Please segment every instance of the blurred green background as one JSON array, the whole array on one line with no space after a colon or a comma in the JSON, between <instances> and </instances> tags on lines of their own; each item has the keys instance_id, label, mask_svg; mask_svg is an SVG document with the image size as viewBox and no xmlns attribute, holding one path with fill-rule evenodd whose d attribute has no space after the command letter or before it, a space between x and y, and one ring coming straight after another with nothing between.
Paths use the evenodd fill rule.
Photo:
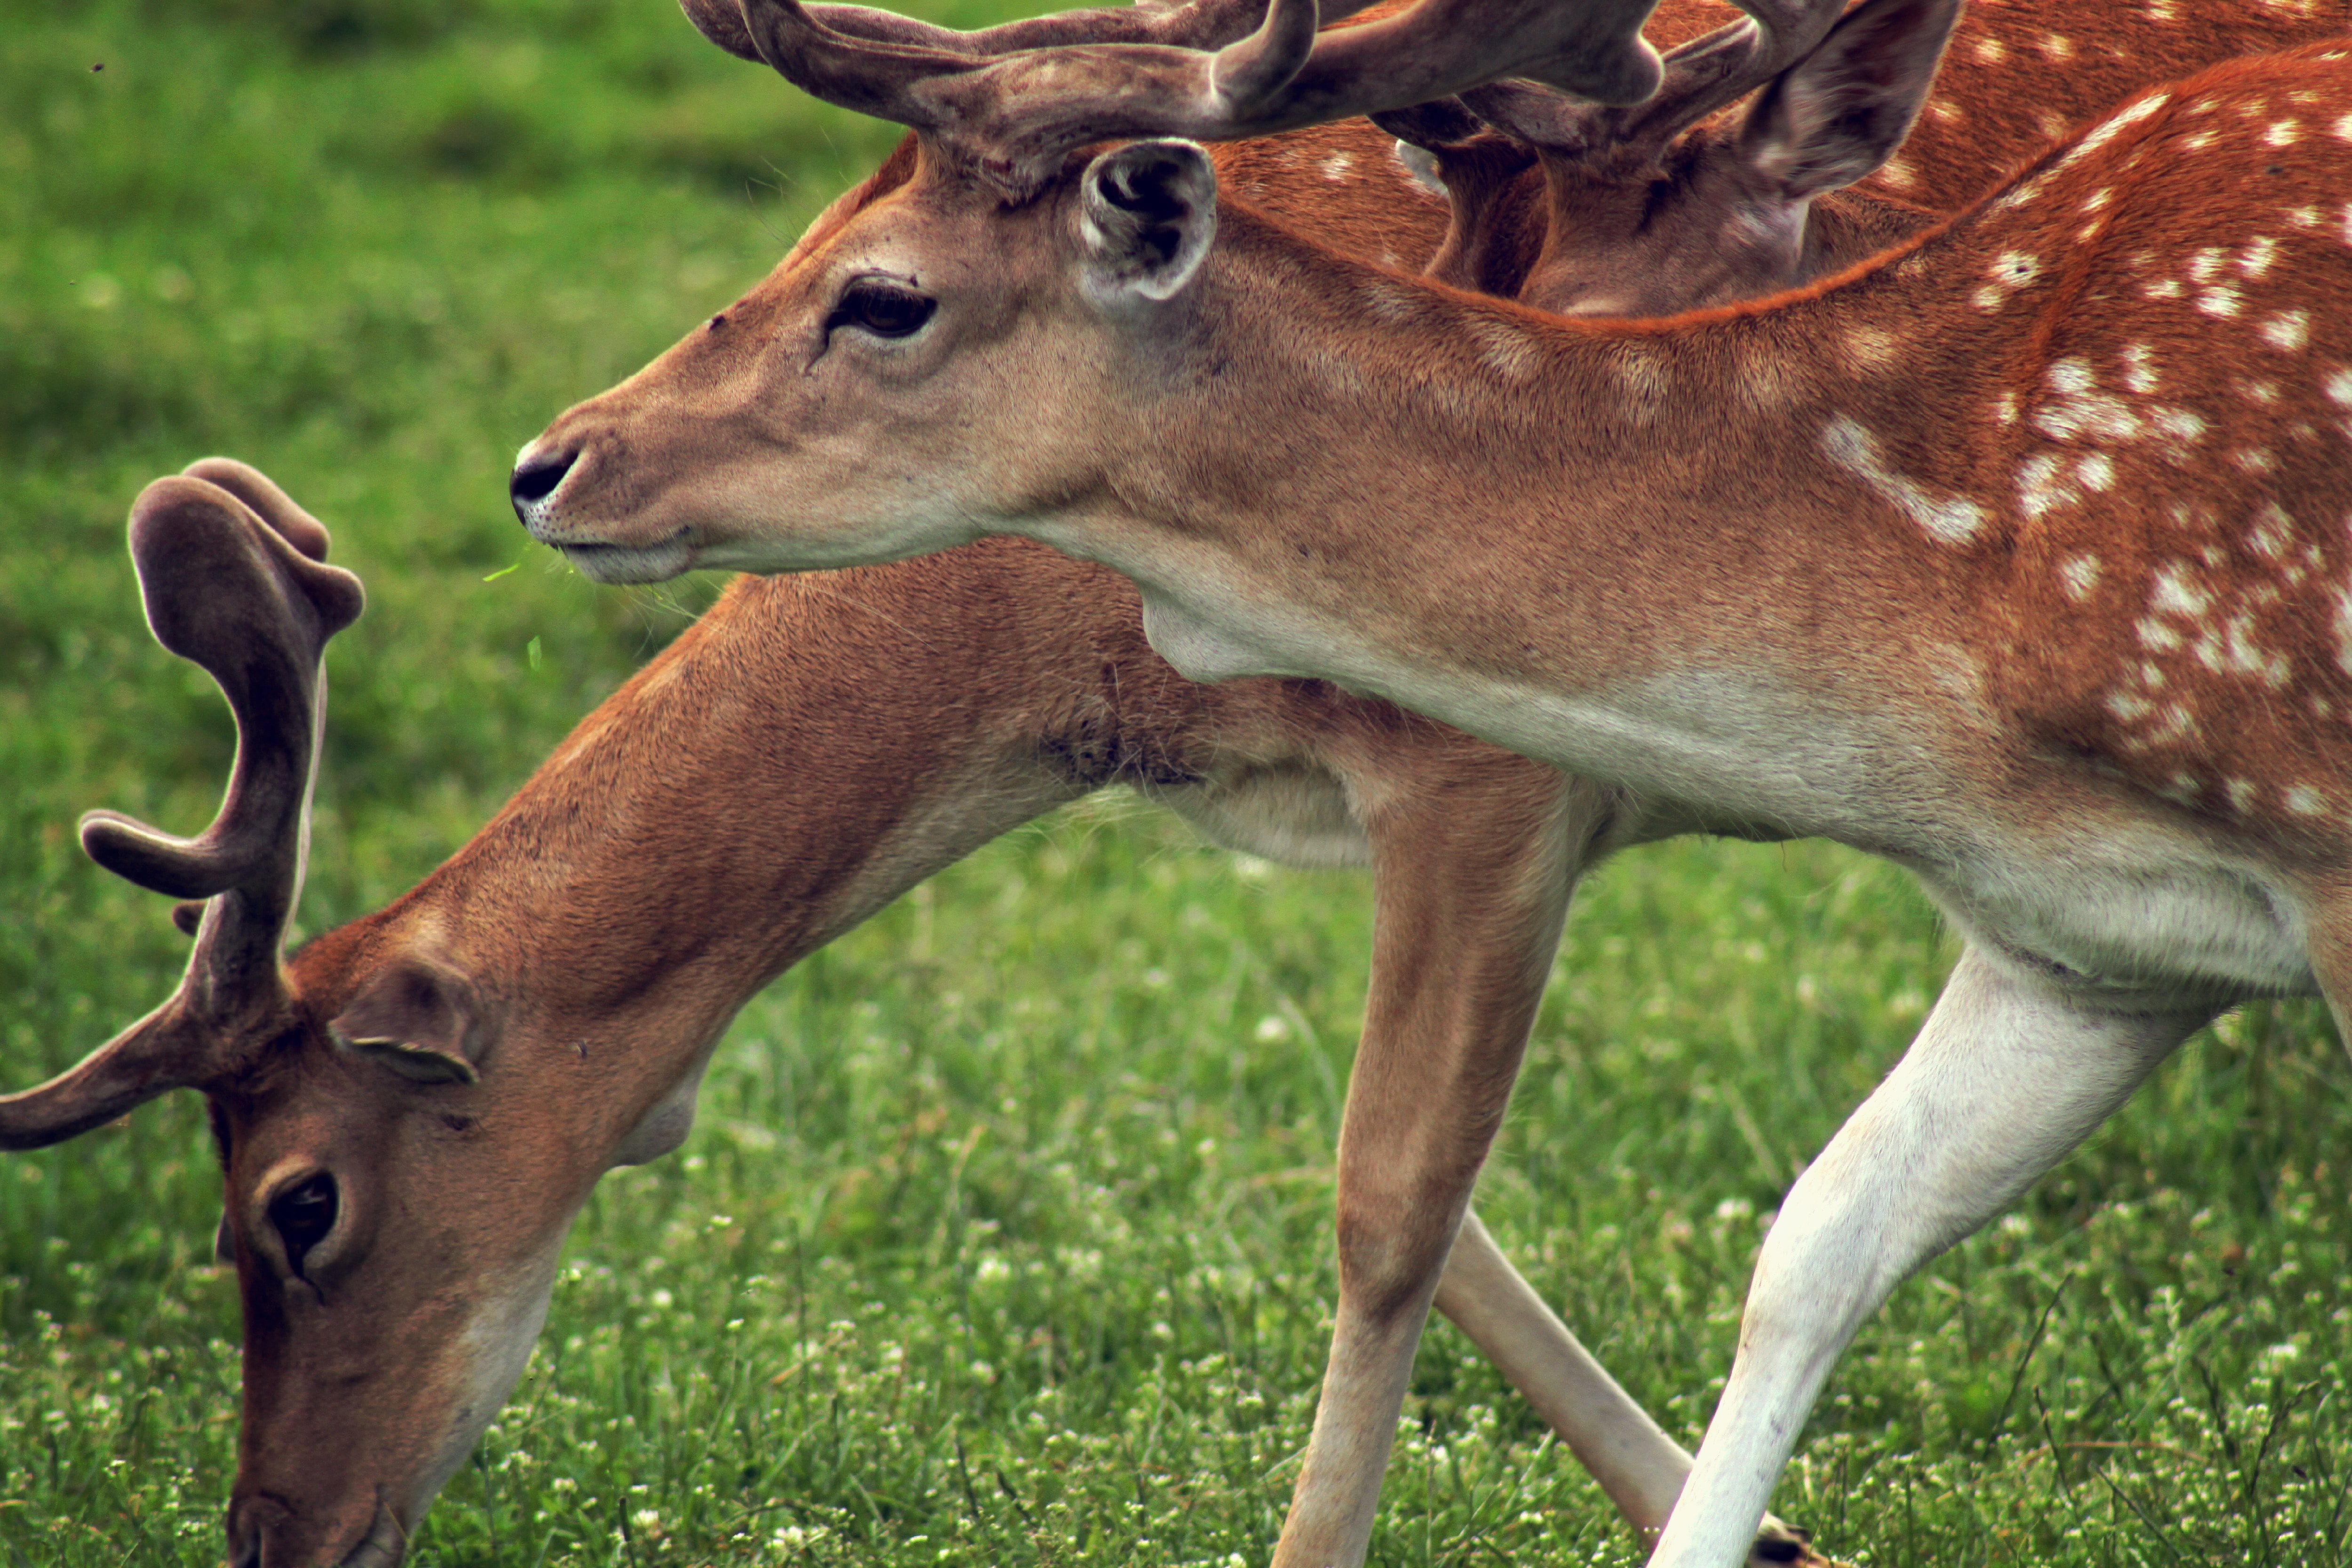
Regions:
<instances>
[{"instance_id":1,"label":"blurred green background","mask_svg":"<svg viewBox=\"0 0 2352 1568\"><path fill-rule=\"evenodd\" d=\"M319 931L387 900L455 848L576 719L706 602L712 584L603 591L528 547L502 496L509 458L559 409L613 383L760 277L820 205L880 158L896 132L824 109L702 43L664 0L0 0L0 1082L20 1086L67 1063L168 992L184 950L159 899L110 880L79 855L73 818L101 803L189 832L217 801L233 731L210 682L147 639L120 530L140 486L210 451L257 461L330 523L372 606L331 654L334 700L303 930ZM582 1226L538 1364L419 1542L421 1563L1260 1562L1277 1526L1321 1364L1331 1287L1329 1152L1360 1003L1368 922L1360 878L1289 873L1202 847L1160 815L1113 797L1075 808L944 875L753 1003L723 1048L686 1154L610 1180ZM2352 1073L2315 1008L2259 1009L2204 1038L2014 1214L1908 1285L1847 1359L1777 1504L1865 1563L2331 1563L2347 1559L2352 1302L2343 1253ZM1920 1018L1952 953L1931 912L1896 875L1834 850L1686 845L1627 857L1583 900L1482 1206L1521 1263L1668 1426L1694 1440L1719 1384L1761 1220ZM218 1190L192 1096L61 1148L0 1163L0 1556L16 1565L211 1562L233 1454L235 1291L206 1257ZM1426 1343L1374 1552L1380 1563L1631 1563L1639 1546L1463 1341L1441 1329ZM1000 13L979 3L925 14L970 25Z\"/></svg>"}]
</instances>

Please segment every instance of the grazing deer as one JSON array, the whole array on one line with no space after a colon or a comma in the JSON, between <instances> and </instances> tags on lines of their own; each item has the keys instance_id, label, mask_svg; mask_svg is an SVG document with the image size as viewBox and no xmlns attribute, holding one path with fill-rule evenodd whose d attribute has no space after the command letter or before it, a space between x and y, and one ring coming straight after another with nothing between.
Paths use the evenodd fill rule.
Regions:
<instances>
[{"instance_id":1,"label":"grazing deer","mask_svg":"<svg viewBox=\"0 0 2352 1568\"><path fill-rule=\"evenodd\" d=\"M1856 1327L1918 1262L1975 1229L2099 1123L2188 1034L2247 997L2321 993L2352 1023L2352 793L2340 731L2352 691L2343 516L2352 502L2352 331L2342 305L2352 284L2352 48L2325 45L2226 65L2135 100L1981 205L1874 262L1772 302L1635 322L1559 320L1336 257L1230 203L1199 147L1152 138L1084 156L1107 122L1146 135L1162 94L1118 95L1118 47L1092 49L1063 95L1033 93L1003 148L984 114L945 113L920 84L949 67L831 31L790 0L742 0L759 53L803 87L886 112L921 133L918 173L631 381L562 417L518 464L517 501L534 532L606 581L654 580L700 564L778 572L893 557L1017 532L1110 565L1138 582L1153 647L1198 679L1275 672L1336 679L1736 832L1833 837L1912 868L1968 939L1961 963L1911 1051L1792 1190L1760 1258L1731 1382L1654 1561L1685 1568L1737 1562L1817 1391ZM1242 129L1294 112L1274 87L1230 113Z\"/></svg>"},{"instance_id":2,"label":"grazing deer","mask_svg":"<svg viewBox=\"0 0 2352 1568\"><path fill-rule=\"evenodd\" d=\"M0 1101L0 1147L37 1147L80 1133L177 1086L205 1093L228 1188L218 1251L237 1266L246 1310L246 1412L228 1532L234 1566L397 1563L428 1504L511 1389L541 1326L562 1236L603 1172L662 1155L686 1136L707 1057L730 1016L759 987L919 880L1013 826L1108 783L1129 783L1237 845L1298 862L1373 864L1379 908L1371 999L1348 1115L1352 1204L1343 1222L1353 1272L1412 1300L1375 1302L1371 1321L1417 1338L1427 1285L1381 1249L1440 1247L1439 1303L1532 1400L1635 1524L1660 1527L1690 1461L1590 1357L1467 1214L1445 1260L1454 1215L1412 1212L1417 1167L1478 1158L1449 1131L1406 1160L1378 1141L1419 1095L1498 1107L1478 1074L1515 1063L1549 967L1575 856L1642 835L1606 793L1433 723L1308 682L1188 683L1147 649L1132 587L1112 574L1019 540L812 581L746 579L581 725L478 836L408 895L278 960L299 889L323 711L322 645L360 609L358 581L326 564L327 531L255 469L211 458L148 488L132 513L132 551L158 640L215 673L236 710L240 742L227 796L212 828L190 841L99 811L82 827L91 856L137 883L188 900L174 914L196 943L177 994L68 1074ZM1318 1463L1318 1488L1369 1510L1387 1447L1327 1417L1355 1447ZM1822 1562L1775 1521L1754 1544L1755 1563Z\"/></svg>"}]
</instances>

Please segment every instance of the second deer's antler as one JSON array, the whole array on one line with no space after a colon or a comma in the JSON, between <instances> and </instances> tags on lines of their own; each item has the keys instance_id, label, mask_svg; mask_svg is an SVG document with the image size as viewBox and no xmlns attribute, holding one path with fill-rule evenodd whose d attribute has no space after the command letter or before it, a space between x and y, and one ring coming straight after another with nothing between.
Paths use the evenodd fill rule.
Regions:
<instances>
[{"instance_id":1,"label":"second deer's antler","mask_svg":"<svg viewBox=\"0 0 2352 1568\"><path fill-rule=\"evenodd\" d=\"M289 1000L278 967L279 944L299 891L324 692L320 661L327 639L359 616L364 594L353 574L323 563L328 532L256 469L217 458L147 487L133 508L129 534L151 628L164 647L205 668L229 700L239 738L228 789L213 824L194 838L179 838L115 812L91 811L81 822L81 843L95 861L142 888L206 903L181 986L163 1005L64 1074L37 1088L0 1099L0 1148L32 1148L70 1138L173 1088L202 1084L233 1068L236 1044Z\"/></svg>"}]
</instances>

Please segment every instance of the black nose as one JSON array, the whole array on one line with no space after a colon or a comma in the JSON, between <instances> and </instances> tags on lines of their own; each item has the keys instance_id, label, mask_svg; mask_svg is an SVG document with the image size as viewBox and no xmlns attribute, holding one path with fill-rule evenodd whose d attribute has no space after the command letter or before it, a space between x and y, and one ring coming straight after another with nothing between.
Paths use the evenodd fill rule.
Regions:
<instances>
[{"instance_id":1,"label":"black nose","mask_svg":"<svg viewBox=\"0 0 2352 1568\"><path fill-rule=\"evenodd\" d=\"M577 453L567 451L553 454L519 464L511 473L509 487L512 500L519 506L543 499L556 489L576 461Z\"/></svg>"}]
</instances>

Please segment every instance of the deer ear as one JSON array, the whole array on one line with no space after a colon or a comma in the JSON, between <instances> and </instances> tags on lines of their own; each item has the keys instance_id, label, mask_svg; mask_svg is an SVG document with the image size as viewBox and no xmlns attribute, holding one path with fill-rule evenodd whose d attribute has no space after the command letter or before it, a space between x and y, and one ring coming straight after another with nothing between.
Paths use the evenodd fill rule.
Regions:
<instances>
[{"instance_id":1,"label":"deer ear","mask_svg":"<svg viewBox=\"0 0 2352 1568\"><path fill-rule=\"evenodd\" d=\"M478 1082L481 1014L470 985L456 973L412 955L397 959L373 976L329 1025L330 1036L340 1048L368 1058L415 1082L437 1084Z\"/></svg>"},{"instance_id":2,"label":"deer ear","mask_svg":"<svg viewBox=\"0 0 2352 1568\"><path fill-rule=\"evenodd\" d=\"M1748 163L1794 201L1852 184L1878 169L1900 145L1921 110L1960 8L1960 0L1864 0L1845 16L1812 52L1765 87L1741 128L1740 150Z\"/></svg>"},{"instance_id":3,"label":"deer ear","mask_svg":"<svg viewBox=\"0 0 2352 1568\"><path fill-rule=\"evenodd\" d=\"M1132 142L1095 158L1081 180L1081 227L1087 293L1100 305L1111 306L1137 300L1158 301L1172 298L1192 279L1215 234L1217 178L1204 149L1191 142L1161 139Z\"/></svg>"}]
</instances>

